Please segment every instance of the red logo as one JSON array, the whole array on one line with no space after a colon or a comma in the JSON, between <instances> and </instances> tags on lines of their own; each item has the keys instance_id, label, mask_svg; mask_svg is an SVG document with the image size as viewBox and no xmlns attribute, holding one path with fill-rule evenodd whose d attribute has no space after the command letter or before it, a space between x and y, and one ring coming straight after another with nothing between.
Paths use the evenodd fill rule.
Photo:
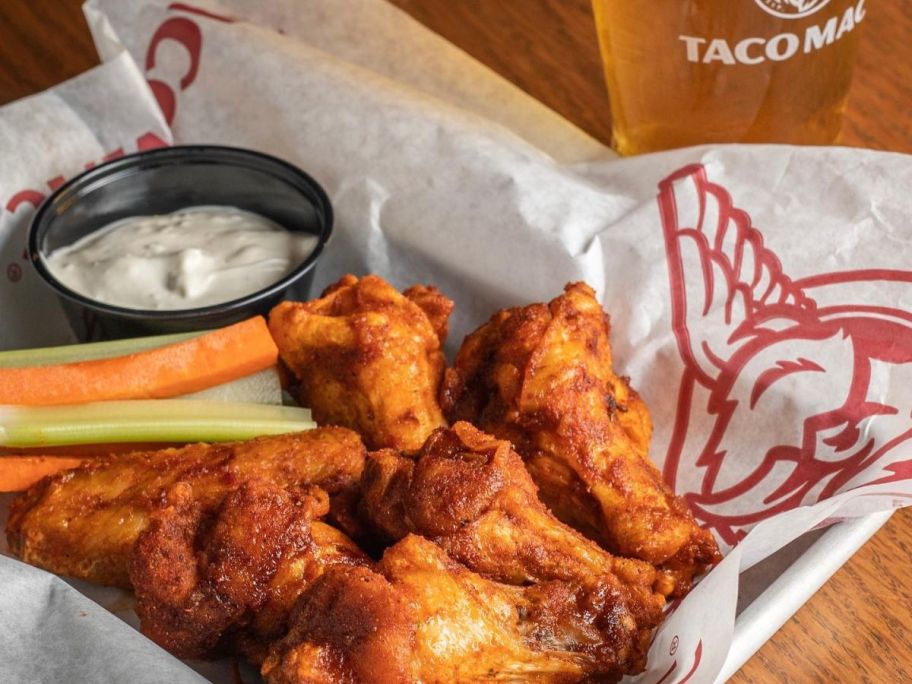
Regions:
<instances>
[{"instance_id":1,"label":"red logo","mask_svg":"<svg viewBox=\"0 0 912 684\"><path fill-rule=\"evenodd\" d=\"M788 277L745 211L735 207L727 190L709 181L702 165L684 167L660 183L658 201L662 219L670 279L673 329L684 367L679 387L676 418L663 473L676 490L680 472L702 473L700 491L682 491L698 517L731 545L743 537L748 527L779 512L866 484L912 478L912 460L900 461L900 449L912 436L907 387L912 386L912 313L884 302L912 281L912 272L881 269L824 273L794 281ZM865 473L876 460L887 464L873 476Z\"/></svg>"},{"instance_id":2,"label":"red logo","mask_svg":"<svg viewBox=\"0 0 912 684\"><path fill-rule=\"evenodd\" d=\"M155 31L147 48L145 59L145 69L147 73L155 69L161 44L167 42L174 42L186 51L189 62L184 72L176 76L177 87L159 78L149 77L147 81L168 124L173 124L177 106L178 92L186 90L197 78L203 41L202 33L197 23L188 17L179 16L166 19ZM226 23L235 22L233 18L217 14L182 3L172 3L166 8L170 11L180 11Z\"/></svg>"}]
</instances>

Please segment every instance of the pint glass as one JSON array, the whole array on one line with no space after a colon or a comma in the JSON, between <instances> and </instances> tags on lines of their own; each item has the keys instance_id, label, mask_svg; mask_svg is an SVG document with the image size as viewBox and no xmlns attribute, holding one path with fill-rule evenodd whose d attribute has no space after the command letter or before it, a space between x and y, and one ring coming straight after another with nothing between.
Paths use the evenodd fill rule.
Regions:
<instances>
[{"instance_id":1,"label":"pint glass","mask_svg":"<svg viewBox=\"0 0 912 684\"><path fill-rule=\"evenodd\" d=\"M866 15L866 0L592 0L612 110L614 148L625 155L711 142L774 142L804 144L830 144L837 142L859 36L859 27Z\"/></svg>"}]
</instances>

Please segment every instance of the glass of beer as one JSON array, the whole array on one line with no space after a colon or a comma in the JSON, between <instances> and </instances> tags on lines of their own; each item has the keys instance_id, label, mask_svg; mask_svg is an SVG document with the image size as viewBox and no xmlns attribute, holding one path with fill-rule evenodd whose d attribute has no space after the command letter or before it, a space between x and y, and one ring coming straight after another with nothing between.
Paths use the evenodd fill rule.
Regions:
<instances>
[{"instance_id":1,"label":"glass of beer","mask_svg":"<svg viewBox=\"0 0 912 684\"><path fill-rule=\"evenodd\" d=\"M802 144L832 144L838 141L861 25L867 12L864 0L592 0L612 110L613 147L621 154L628 155L702 143L725 142L772 142Z\"/></svg>"}]
</instances>

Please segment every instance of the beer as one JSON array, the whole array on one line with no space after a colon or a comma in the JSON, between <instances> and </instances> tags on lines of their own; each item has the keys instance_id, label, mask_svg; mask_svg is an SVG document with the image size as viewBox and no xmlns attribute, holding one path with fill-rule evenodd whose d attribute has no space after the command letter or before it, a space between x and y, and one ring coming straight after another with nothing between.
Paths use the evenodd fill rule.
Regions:
<instances>
[{"instance_id":1,"label":"beer","mask_svg":"<svg viewBox=\"0 0 912 684\"><path fill-rule=\"evenodd\" d=\"M864 0L592 0L612 110L614 148L625 155L711 142L773 142L803 144L831 144L838 141L860 28L867 12Z\"/></svg>"}]
</instances>

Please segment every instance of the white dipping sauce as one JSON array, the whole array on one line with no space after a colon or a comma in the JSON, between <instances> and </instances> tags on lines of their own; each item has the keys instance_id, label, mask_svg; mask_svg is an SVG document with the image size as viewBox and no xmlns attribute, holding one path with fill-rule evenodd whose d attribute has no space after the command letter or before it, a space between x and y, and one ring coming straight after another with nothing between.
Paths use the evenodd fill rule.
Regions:
<instances>
[{"instance_id":1,"label":"white dipping sauce","mask_svg":"<svg viewBox=\"0 0 912 684\"><path fill-rule=\"evenodd\" d=\"M203 307L237 299L275 283L294 269L312 252L318 241L316 236L292 232L260 215L227 206L194 206L164 215L128 217L105 226L69 246L55 250L45 259L49 270L66 287L89 298L112 305L143 310L176 310Z\"/></svg>"}]
</instances>

